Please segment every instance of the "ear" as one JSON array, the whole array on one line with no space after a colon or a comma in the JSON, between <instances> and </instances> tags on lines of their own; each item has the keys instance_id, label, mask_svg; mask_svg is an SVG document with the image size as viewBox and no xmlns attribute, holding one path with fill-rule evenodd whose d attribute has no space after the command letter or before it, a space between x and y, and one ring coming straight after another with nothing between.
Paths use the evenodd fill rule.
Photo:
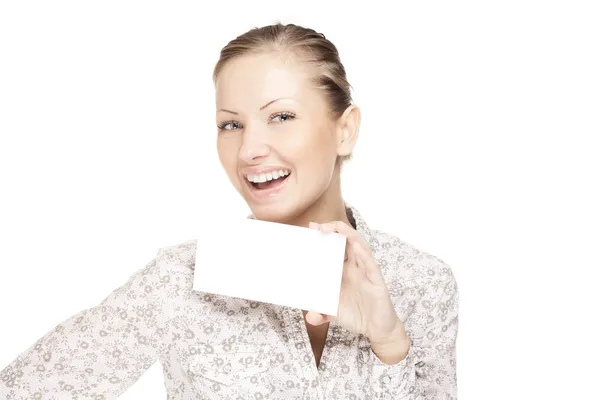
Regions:
<instances>
[{"instance_id":1,"label":"ear","mask_svg":"<svg viewBox=\"0 0 600 400\"><path fill-rule=\"evenodd\" d=\"M358 137L361 116L359 107L355 105L350 105L344 112L338 121L337 134L337 139L338 147L337 152L339 157L351 155Z\"/></svg>"}]
</instances>

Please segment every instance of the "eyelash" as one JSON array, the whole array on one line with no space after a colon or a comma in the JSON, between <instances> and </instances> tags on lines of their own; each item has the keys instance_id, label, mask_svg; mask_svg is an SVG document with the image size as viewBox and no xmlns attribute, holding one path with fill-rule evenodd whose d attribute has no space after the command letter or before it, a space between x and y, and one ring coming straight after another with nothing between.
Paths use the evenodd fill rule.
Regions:
<instances>
[{"instance_id":1,"label":"eyelash","mask_svg":"<svg viewBox=\"0 0 600 400\"><path fill-rule=\"evenodd\" d=\"M273 114L268 118L272 119L278 116L283 116L285 115L288 119L284 121L278 122L281 123L286 122L290 120L292 120L296 117L295 113L284 111L286 112L280 112ZM237 123L240 125L237 121L233 120L229 120L221 123L217 126L220 132L221 131L226 130L231 131L235 129L225 129L226 126L230 124Z\"/></svg>"}]
</instances>

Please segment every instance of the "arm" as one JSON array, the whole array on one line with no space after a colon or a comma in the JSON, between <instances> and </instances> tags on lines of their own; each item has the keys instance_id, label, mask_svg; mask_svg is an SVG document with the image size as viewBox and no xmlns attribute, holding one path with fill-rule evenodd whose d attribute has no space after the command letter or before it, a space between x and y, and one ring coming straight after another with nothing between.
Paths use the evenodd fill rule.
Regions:
<instances>
[{"instance_id":1,"label":"arm","mask_svg":"<svg viewBox=\"0 0 600 400\"><path fill-rule=\"evenodd\" d=\"M0 399L14 399L115 399L129 387L156 361L165 323L161 310L164 288L159 267L155 259L131 276L128 282L115 290L98 305L80 312L67 319L48 332L0 372Z\"/></svg>"},{"instance_id":2,"label":"arm","mask_svg":"<svg viewBox=\"0 0 600 400\"><path fill-rule=\"evenodd\" d=\"M426 400L457 399L456 360L456 341L458 329L458 312L459 300L457 284L451 273L444 281L430 283L425 287L426 295L417 301L417 312L414 316L425 324L423 336L418 338L412 338L408 353L402 360L394 364L385 364L371 348L370 357L371 375L373 379L372 386L378 392L382 392L394 399L421 399ZM402 345L397 348L402 352Z\"/></svg>"}]
</instances>

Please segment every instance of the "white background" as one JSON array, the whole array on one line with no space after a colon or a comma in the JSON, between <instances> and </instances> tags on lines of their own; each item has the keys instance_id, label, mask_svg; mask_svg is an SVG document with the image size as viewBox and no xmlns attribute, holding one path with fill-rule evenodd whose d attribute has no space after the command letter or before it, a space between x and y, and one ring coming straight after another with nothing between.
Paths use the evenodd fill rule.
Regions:
<instances>
[{"instance_id":1,"label":"white background","mask_svg":"<svg viewBox=\"0 0 600 400\"><path fill-rule=\"evenodd\" d=\"M210 75L222 46L246 30L281 20L311 27L325 34L339 49L363 116L358 147L342 178L345 199L360 210L367 222L441 258L454 269L461 296L458 347L459 398L464 399L561 399L598 394L597 293L599 234L598 190L600 115L600 16L592 1L522 1L384 2L308 2L168 2L1 2L0 10L0 370L55 325L84 308L94 306L153 258L159 248L195 238L202 226L224 211L245 218L248 208L231 187L217 160L215 144L214 91ZM120 398L165 399L161 366L157 363Z\"/></svg>"}]
</instances>

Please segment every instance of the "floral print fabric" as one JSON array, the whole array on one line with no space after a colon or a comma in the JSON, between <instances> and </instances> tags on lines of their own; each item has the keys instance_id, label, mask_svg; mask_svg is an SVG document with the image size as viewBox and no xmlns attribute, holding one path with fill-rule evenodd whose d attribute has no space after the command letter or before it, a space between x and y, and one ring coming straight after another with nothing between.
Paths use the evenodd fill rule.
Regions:
<instances>
[{"instance_id":1,"label":"floral print fabric","mask_svg":"<svg viewBox=\"0 0 600 400\"><path fill-rule=\"evenodd\" d=\"M369 228L355 208L348 206L349 216L355 227L368 242L388 284L394 305L412 342L408 357L395 365L385 365L372 351L367 338L347 331L334 323L330 323L324 350L317 369L301 310L265 303L201 292L192 290L197 240L159 249L155 258L95 307L81 311L67 319L48 332L0 372L0 399L84 399L105 400L117 398L157 361L163 366L166 399L426 399L456 399L456 340L458 328L458 288L450 267L441 260L412 246L396 237Z\"/></svg>"}]
</instances>

